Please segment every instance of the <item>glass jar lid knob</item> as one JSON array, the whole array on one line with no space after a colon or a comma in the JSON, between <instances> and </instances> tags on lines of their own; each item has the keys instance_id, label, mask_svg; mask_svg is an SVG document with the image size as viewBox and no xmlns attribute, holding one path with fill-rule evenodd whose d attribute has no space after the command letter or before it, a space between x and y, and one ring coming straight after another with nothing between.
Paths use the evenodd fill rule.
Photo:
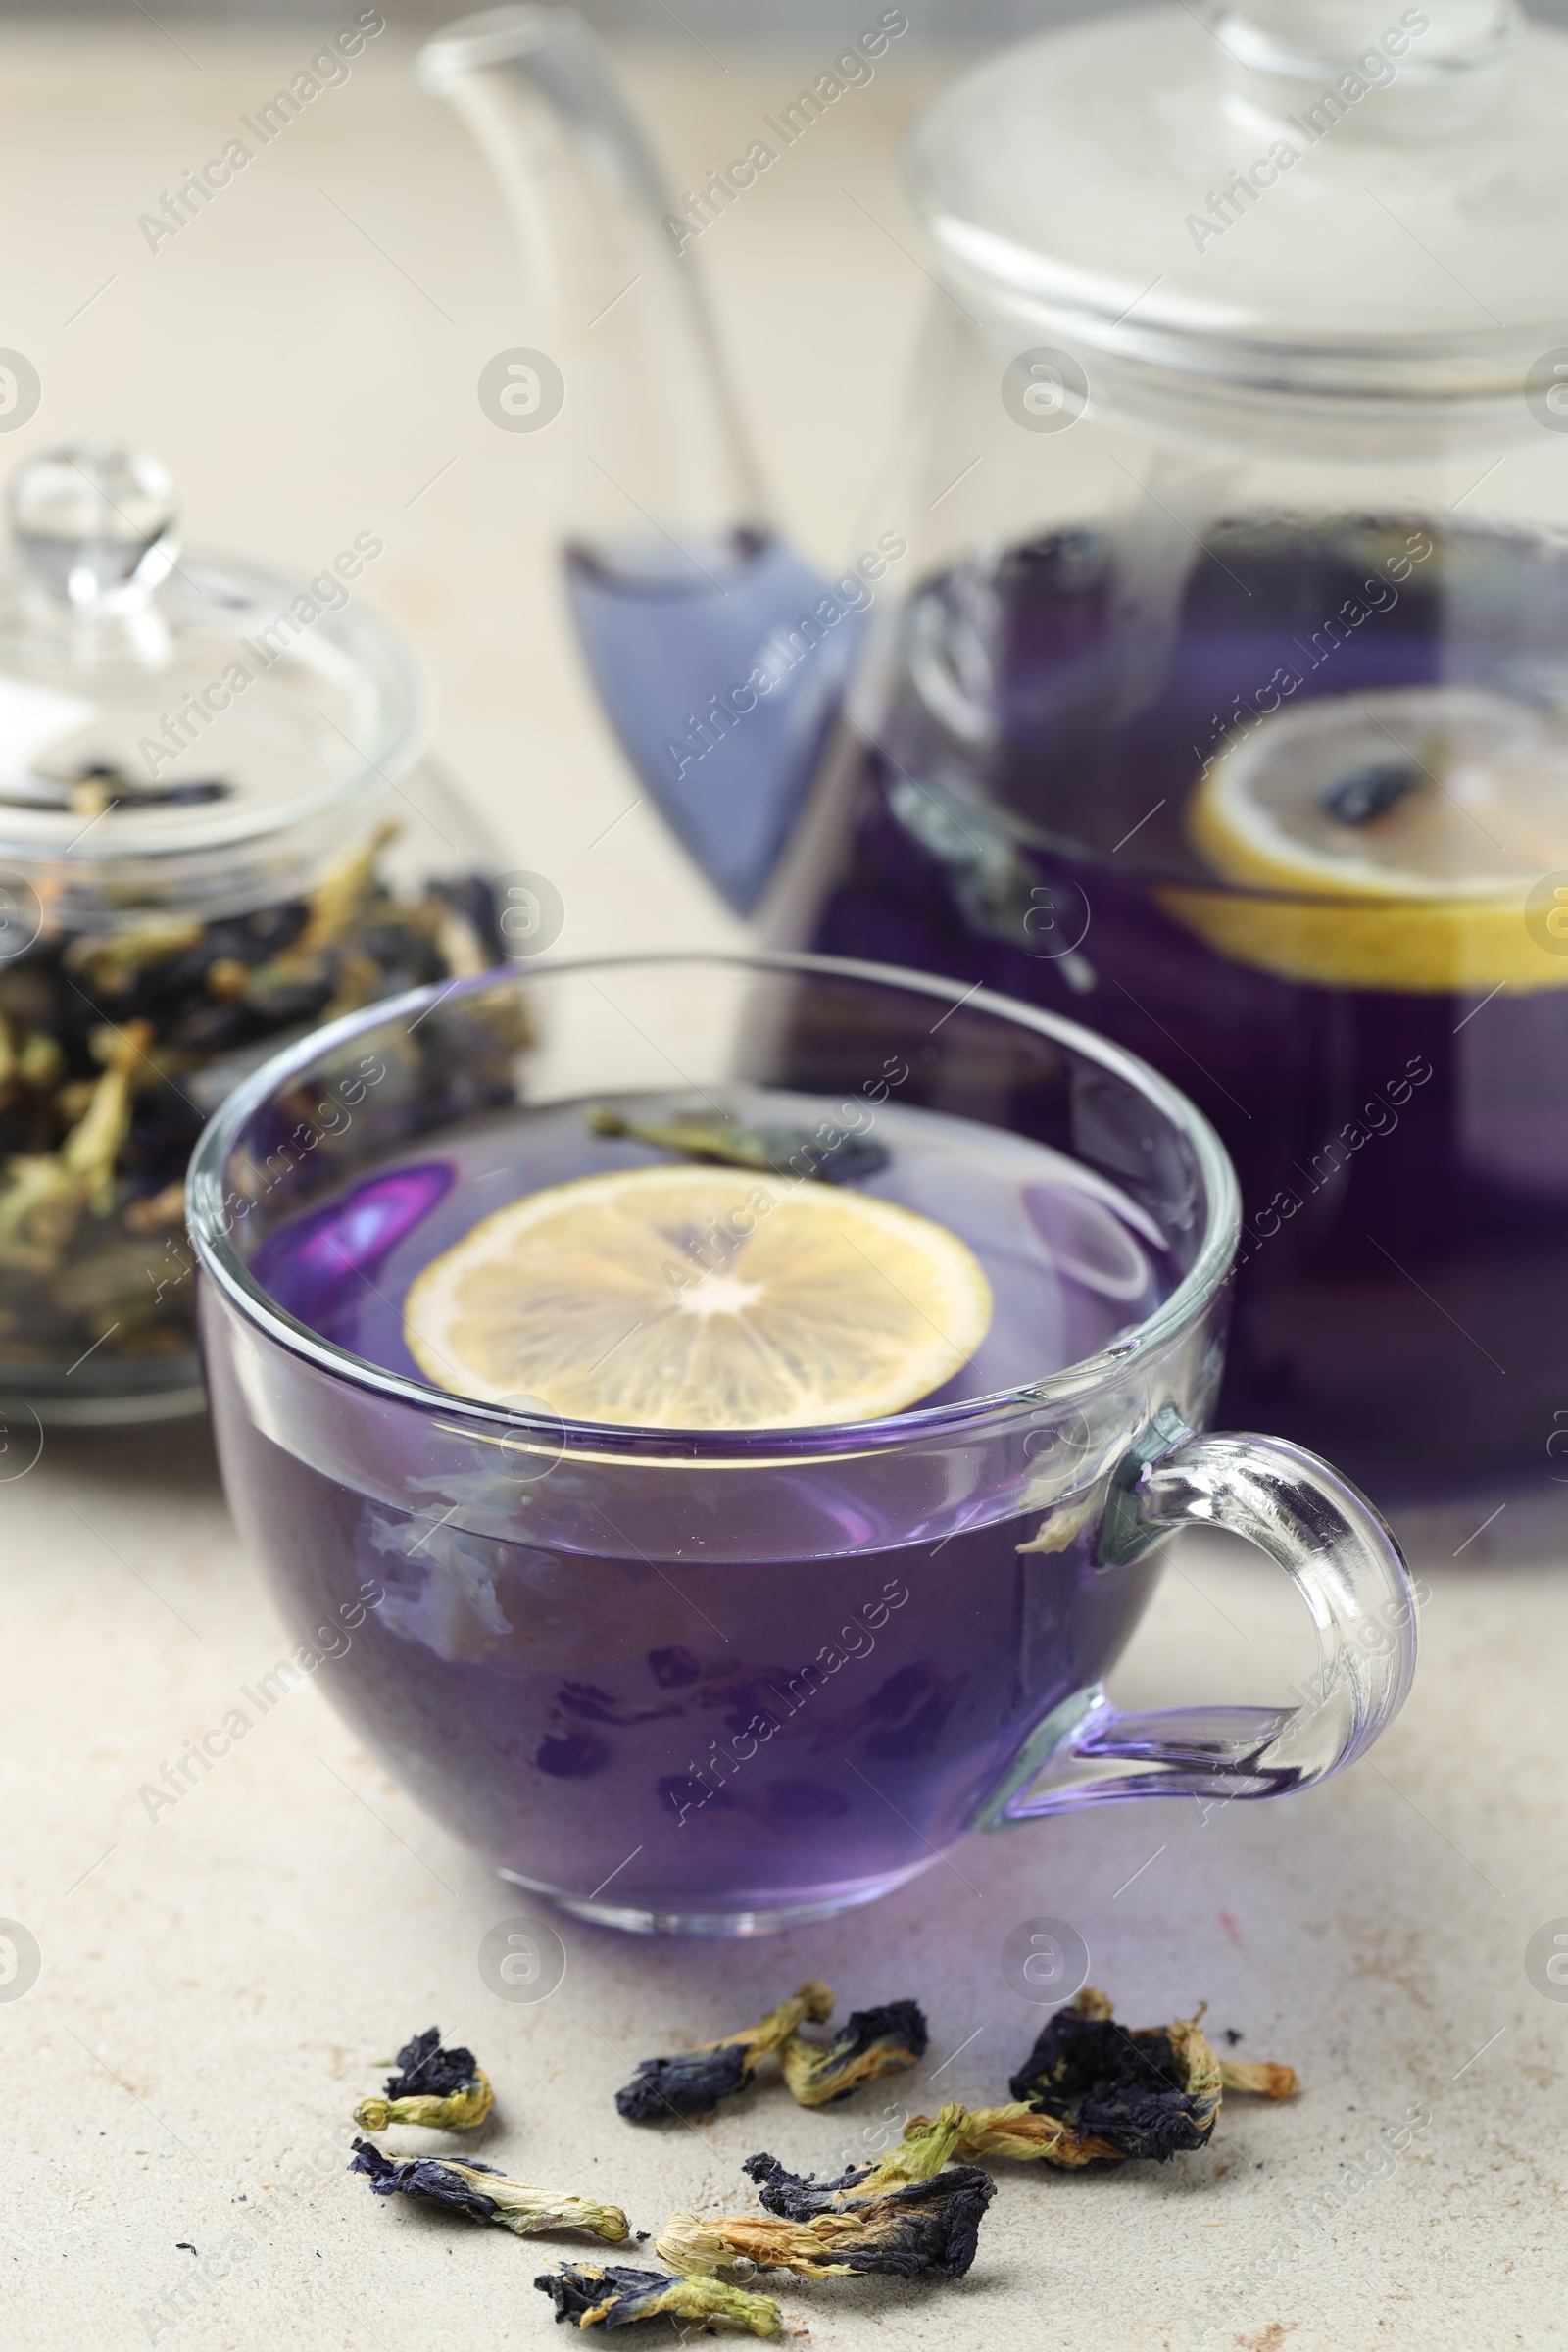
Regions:
<instances>
[{"instance_id":1,"label":"glass jar lid knob","mask_svg":"<svg viewBox=\"0 0 1568 2352\"><path fill-rule=\"evenodd\" d=\"M1314 60L1317 68L1342 63L1379 42L1391 23L1387 0L1240 0L1213 10L1223 35L1228 27L1241 39L1247 26L1253 41L1267 41L1298 58ZM1481 56L1517 31L1521 14L1516 0L1424 0L1424 6L1409 11L1402 23L1414 35L1396 53L1452 61ZM1396 16L1393 22L1397 30L1402 21Z\"/></svg>"},{"instance_id":2,"label":"glass jar lid knob","mask_svg":"<svg viewBox=\"0 0 1568 2352\"><path fill-rule=\"evenodd\" d=\"M1495 99L1500 73L1510 62L1524 20L1518 0L1429 0L1396 14L1386 0L1211 0L1207 21L1233 63L1233 86L1241 95L1280 115L1364 63L1384 96L1375 120L1385 136L1410 132L1445 135L1485 112Z\"/></svg>"},{"instance_id":3,"label":"glass jar lid knob","mask_svg":"<svg viewBox=\"0 0 1568 2352\"><path fill-rule=\"evenodd\" d=\"M87 616L134 612L147 604L178 559L177 501L172 473L157 458L118 445L86 442L61 445L22 466L12 478L8 492L9 516L15 541L31 576L55 600Z\"/></svg>"}]
</instances>

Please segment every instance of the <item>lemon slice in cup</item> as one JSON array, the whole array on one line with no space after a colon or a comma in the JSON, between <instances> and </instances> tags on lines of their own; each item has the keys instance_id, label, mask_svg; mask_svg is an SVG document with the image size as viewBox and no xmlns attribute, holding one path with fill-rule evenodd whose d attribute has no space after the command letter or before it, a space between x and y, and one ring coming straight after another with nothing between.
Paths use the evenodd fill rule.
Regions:
<instances>
[{"instance_id":1,"label":"lemon slice in cup","mask_svg":"<svg viewBox=\"0 0 1568 2352\"><path fill-rule=\"evenodd\" d=\"M1255 896L1167 887L1158 894L1166 909L1227 956L1282 975L1332 985L1424 993L1568 986L1568 955L1549 951L1526 920L1526 904L1541 879L1568 865L1568 728L1536 708L1473 688L1423 687L1327 697L1270 715L1222 753L1199 783L1187 809L1189 835L1219 878L1271 895Z\"/></svg>"},{"instance_id":2,"label":"lemon slice in cup","mask_svg":"<svg viewBox=\"0 0 1568 2352\"><path fill-rule=\"evenodd\" d=\"M430 1381L488 1403L527 1394L565 1418L664 1429L781 1429L857 1422L899 1411L944 1385L974 1353L992 1321L992 1291L973 1251L945 1226L873 1196L719 1167L678 1165L612 1171L543 1189L483 1219L416 1277L405 1301L405 1344Z\"/></svg>"}]
</instances>

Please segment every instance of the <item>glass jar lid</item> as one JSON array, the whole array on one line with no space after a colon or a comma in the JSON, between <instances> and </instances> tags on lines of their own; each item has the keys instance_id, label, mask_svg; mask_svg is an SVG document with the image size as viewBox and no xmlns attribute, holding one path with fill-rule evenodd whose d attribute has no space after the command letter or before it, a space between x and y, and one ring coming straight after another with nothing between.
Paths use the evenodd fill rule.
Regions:
<instances>
[{"instance_id":1,"label":"glass jar lid","mask_svg":"<svg viewBox=\"0 0 1568 2352\"><path fill-rule=\"evenodd\" d=\"M362 531L308 581L289 579L241 559L181 551L173 479L157 460L117 446L76 443L25 463L9 485L10 559L0 561L0 864L34 887L53 915L94 920L101 903L244 904L262 888L295 888L422 752L428 733L428 695L412 650L359 602L361 577L383 544Z\"/></svg>"},{"instance_id":2,"label":"glass jar lid","mask_svg":"<svg viewBox=\"0 0 1568 2352\"><path fill-rule=\"evenodd\" d=\"M916 127L909 152L914 204L959 298L1035 331L1064 333L1110 354L1261 385L1432 396L1518 392L1568 338L1568 248L1559 231L1568 195L1568 33L1522 19L1514 0L1184 0L1184 5L1110 14L1023 43L988 60L945 91Z\"/></svg>"}]
</instances>

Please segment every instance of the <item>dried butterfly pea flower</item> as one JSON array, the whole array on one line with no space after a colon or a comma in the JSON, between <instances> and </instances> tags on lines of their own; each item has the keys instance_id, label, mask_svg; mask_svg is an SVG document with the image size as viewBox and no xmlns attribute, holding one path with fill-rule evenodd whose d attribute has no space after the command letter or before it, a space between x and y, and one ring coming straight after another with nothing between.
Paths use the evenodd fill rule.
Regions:
<instances>
[{"instance_id":1,"label":"dried butterfly pea flower","mask_svg":"<svg viewBox=\"0 0 1568 2352\"><path fill-rule=\"evenodd\" d=\"M205 934L202 923L186 918L153 917L123 931L105 936L79 935L66 947L61 957L63 971L83 981L94 993L116 996L124 993L141 973L201 943Z\"/></svg>"},{"instance_id":2,"label":"dried butterfly pea flower","mask_svg":"<svg viewBox=\"0 0 1568 2352\"><path fill-rule=\"evenodd\" d=\"M505 943L494 926L493 902L487 890L476 891L460 885L434 885L417 913L418 926L427 932L446 970L455 978L477 976L505 958Z\"/></svg>"},{"instance_id":3,"label":"dried butterfly pea flower","mask_svg":"<svg viewBox=\"0 0 1568 2352\"><path fill-rule=\"evenodd\" d=\"M1273 2062L1249 2062L1221 2059L1218 2064L1224 2091L1259 2096L1278 2101L1291 2097L1298 2087L1298 2077L1291 2066Z\"/></svg>"},{"instance_id":4,"label":"dried butterfly pea flower","mask_svg":"<svg viewBox=\"0 0 1568 2352\"><path fill-rule=\"evenodd\" d=\"M392 2123L455 2130L472 2129L487 2117L495 2104L492 2086L468 2048L444 2049L440 2044L438 2027L433 2027L411 2040L397 2053L397 2071L386 2080L384 2096L364 2098L355 2109L355 2121L367 2130L383 2131Z\"/></svg>"},{"instance_id":5,"label":"dried butterfly pea flower","mask_svg":"<svg viewBox=\"0 0 1568 2352\"><path fill-rule=\"evenodd\" d=\"M54 1270L77 1221L81 1205L79 1187L55 1154L16 1154L8 1161L0 1185L0 1267L25 1274L46 1275Z\"/></svg>"},{"instance_id":6,"label":"dried butterfly pea flower","mask_svg":"<svg viewBox=\"0 0 1568 2352\"><path fill-rule=\"evenodd\" d=\"M764 2152L746 2158L741 2169L757 2183L760 2202L767 2212L794 2222L808 2222L824 2214L842 2211L854 2203L858 2192L869 2182L871 2194L877 2193L871 2166L853 2168L827 2180L818 2180L815 2175L798 2176L788 2171L779 2160Z\"/></svg>"},{"instance_id":7,"label":"dried butterfly pea flower","mask_svg":"<svg viewBox=\"0 0 1568 2352\"><path fill-rule=\"evenodd\" d=\"M643 2060L634 2079L616 2093L616 2110L627 2120L642 2122L702 2113L743 2088L764 2056L784 2042L804 2021L823 2023L831 2013L834 1994L820 1982L808 1981L789 1998L753 2026L690 2052Z\"/></svg>"},{"instance_id":8,"label":"dried butterfly pea flower","mask_svg":"<svg viewBox=\"0 0 1568 2352\"><path fill-rule=\"evenodd\" d=\"M87 1089L78 1113L55 1154L12 1156L0 1181L0 1263L24 1272L53 1272L84 1210L106 1218L114 1204L114 1165L130 1127L132 1092L153 1038L152 1024L132 1019L122 1030L95 1029L89 1042L105 1070Z\"/></svg>"},{"instance_id":9,"label":"dried butterfly pea flower","mask_svg":"<svg viewBox=\"0 0 1568 2352\"><path fill-rule=\"evenodd\" d=\"M917 2115L906 2124L903 2141L874 2165L827 2186L840 2202L903 2180L923 2178L953 2157L975 2162L1041 2161L1060 2169L1082 2169L1122 2162L1134 2151L1117 2139L1081 2131L1059 2117L1022 2100L1011 2104L968 2109L955 2103L946 2103L935 2120ZM1283 2100L1298 2087L1296 2071L1279 2063L1217 2061L1221 2089ZM1187 2026L1164 2030L1191 2058L1195 2020ZM1105 2022L1109 2007L1096 1994L1094 2015Z\"/></svg>"},{"instance_id":10,"label":"dried butterfly pea flower","mask_svg":"<svg viewBox=\"0 0 1568 2352\"><path fill-rule=\"evenodd\" d=\"M656 2241L656 2252L675 2267L705 2275L740 2259L812 2278L869 2273L907 2277L929 2272L950 2279L964 2276L974 2261L980 2224L996 2190L990 2176L972 2167L952 2167L918 2180L802 2219L742 2216L704 2219L688 2214L675 2215Z\"/></svg>"},{"instance_id":11,"label":"dried butterfly pea flower","mask_svg":"<svg viewBox=\"0 0 1568 2352\"><path fill-rule=\"evenodd\" d=\"M975 2259L979 2230L997 2189L989 2175L974 2166L949 2164L922 2180L911 2181L857 2204L839 2216L823 2216L807 2227L828 2238L847 2268L907 2277L928 2271L950 2280L965 2276Z\"/></svg>"},{"instance_id":12,"label":"dried butterfly pea flower","mask_svg":"<svg viewBox=\"0 0 1568 2352\"><path fill-rule=\"evenodd\" d=\"M1081 2136L1106 2139L1124 2156L1163 2161L1204 2146L1219 2107L1222 2085L1219 2062L1200 2031L1200 2016L1165 2027L1130 2032L1115 2023L1106 1996L1086 1986L1073 2003L1055 2013L1039 2035L1029 2057L1009 2082L1013 2098L1068 2125Z\"/></svg>"},{"instance_id":13,"label":"dried butterfly pea flower","mask_svg":"<svg viewBox=\"0 0 1568 2352\"><path fill-rule=\"evenodd\" d=\"M1042 2159L1063 2167L1080 2167L1099 2161L1119 2161L1123 2152L1106 2141L1082 2137L1067 2125L1023 2104L970 2110L956 2102L947 2102L934 2120L920 2115L907 2121L902 2142L859 2173L847 2175L836 2185L840 2199L861 2197L911 2180L927 2179L953 2159L978 2161Z\"/></svg>"},{"instance_id":14,"label":"dried butterfly pea flower","mask_svg":"<svg viewBox=\"0 0 1568 2352\"><path fill-rule=\"evenodd\" d=\"M358 922L368 900L386 895L376 876L375 866L381 854L396 837L400 828L395 819L383 822L361 848L328 871L308 896L308 918L296 944L302 956L342 939Z\"/></svg>"},{"instance_id":15,"label":"dried butterfly pea flower","mask_svg":"<svg viewBox=\"0 0 1568 2352\"><path fill-rule=\"evenodd\" d=\"M15 1055L15 1073L24 1085L37 1092L48 1092L62 1081L65 1065L64 1054L57 1041L42 1031L29 1030L23 1033Z\"/></svg>"},{"instance_id":16,"label":"dried butterfly pea flower","mask_svg":"<svg viewBox=\"0 0 1568 2352\"><path fill-rule=\"evenodd\" d=\"M44 1032L17 1025L0 1012L0 1100L9 1109L24 1092L49 1092L61 1085L65 1070L64 1056L57 1041Z\"/></svg>"},{"instance_id":17,"label":"dried butterfly pea flower","mask_svg":"<svg viewBox=\"0 0 1568 2352\"><path fill-rule=\"evenodd\" d=\"M387 973L398 970L412 985L447 975L430 935L410 918L412 911L395 902L375 875L376 860L399 828L387 823L357 853L323 876L308 899L305 924L277 953L249 972L243 1002L246 1008L275 1021L336 1017L387 995Z\"/></svg>"},{"instance_id":18,"label":"dried butterfly pea flower","mask_svg":"<svg viewBox=\"0 0 1568 2352\"><path fill-rule=\"evenodd\" d=\"M760 2268L788 2270L810 2278L844 2273L848 2266L828 2259L823 2240L813 2234L810 2226L763 2216L737 2216L704 2219L690 2213L676 2213L654 2241L655 2253L685 2276L709 2277L742 2259Z\"/></svg>"},{"instance_id":19,"label":"dried butterfly pea flower","mask_svg":"<svg viewBox=\"0 0 1568 2352\"><path fill-rule=\"evenodd\" d=\"M968 2112L956 2102L946 2102L933 2120L920 2116L906 2123L902 2141L865 2169L860 2177L858 2194L866 2195L907 2182L928 2179L943 2169L955 2155L967 2152L959 2146Z\"/></svg>"},{"instance_id":20,"label":"dried butterfly pea flower","mask_svg":"<svg viewBox=\"0 0 1568 2352\"><path fill-rule=\"evenodd\" d=\"M1122 2161L1125 2151L1120 2145L1097 2133L1080 2132L1054 2116L1015 2103L967 2111L959 2136L959 2151L978 2161L1043 2161L1060 2169L1082 2169L1099 2164Z\"/></svg>"},{"instance_id":21,"label":"dried butterfly pea flower","mask_svg":"<svg viewBox=\"0 0 1568 2352\"><path fill-rule=\"evenodd\" d=\"M99 1217L107 1216L113 1206L114 1167L130 1128L132 1092L154 1039L152 1023L133 1019L122 1030L95 1033L90 1043L105 1067L81 1117L66 1138L59 1152L63 1166L81 1186L85 1204Z\"/></svg>"},{"instance_id":22,"label":"dried butterfly pea flower","mask_svg":"<svg viewBox=\"0 0 1568 2352\"><path fill-rule=\"evenodd\" d=\"M968 2110L960 2106L944 2107L935 2125L923 2116L913 2118L906 2127L906 2141L873 2169L879 2179L920 2153L929 2135L934 2141L945 2134L952 2153L976 2162L1040 2160L1062 2169L1081 2169L1098 2164L1124 2161L1126 2150L1107 2139L1084 2134L1059 2119L1022 2102Z\"/></svg>"},{"instance_id":23,"label":"dried butterfly pea flower","mask_svg":"<svg viewBox=\"0 0 1568 2352\"><path fill-rule=\"evenodd\" d=\"M702 1161L838 1184L868 1178L890 1164L886 1149L848 1129L796 1128L779 1125L747 1126L718 1119L685 1118L660 1123L634 1121L606 1106L586 1114L591 1132L610 1138L624 1137Z\"/></svg>"},{"instance_id":24,"label":"dried butterfly pea flower","mask_svg":"<svg viewBox=\"0 0 1568 2352\"><path fill-rule=\"evenodd\" d=\"M308 897L203 923L179 914L151 914L112 933L45 938L0 969L0 1362L66 1364L100 1343L94 1371L118 1358L182 1353L193 1348L191 1267L172 1238L145 1250L146 1237L178 1230L184 1169L204 1118L243 1075L325 1016L504 960L491 889L479 876L429 885L418 900L394 899L373 871L385 832L323 876ZM495 1099L510 1097L510 1071L497 1068ZM131 785L110 777L117 799L133 798ZM139 1060L124 1041L142 1042Z\"/></svg>"},{"instance_id":25,"label":"dried butterfly pea flower","mask_svg":"<svg viewBox=\"0 0 1568 2352\"><path fill-rule=\"evenodd\" d=\"M170 1245L139 1236L122 1244L108 1240L94 1252L58 1271L49 1287L51 1303L95 1327L117 1321L122 1329L129 1329L158 1303L157 1287L161 1275L171 1281L178 1278L167 1252Z\"/></svg>"},{"instance_id":26,"label":"dried butterfly pea flower","mask_svg":"<svg viewBox=\"0 0 1568 2352\"><path fill-rule=\"evenodd\" d=\"M790 2174L777 2159L762 2153L747 2159L742 2168L758 2186L760 2203L770 2212L798 2223L858 2208L896 2189L923 2182L941 2174L955 2154L966 2152L962 2144L970 2114L962 2106L949 2101L934 2120L918 2116L906 2126L904 2140L873 2163L854 2168L826 2180Z\"/></svg>"},{"instance_id":27,"label":"dried butterfly pea flower","mask_svg":"<svg viewBox=\"0 0 1568 2352\"><path fill-rule=\"evenodd\" d=\"M628 2268L564 2265L559 2272L538 2277L534 2286L553 2297L558 2322L574 2320L580 2328L601 2326L615 2328L661 2317L709 2328L726 2323L762 2339L780 2334L782 2322L778 2304L770 2297L751 2293L715 2280Z\"/></svg>"},{"instance_id":28,"label":"dried butterfly pea flower","mask_svg":"<svg viewBox=\"0 0 1568 2352\"><path fill-rule=\"evenodd\" d=\"M172 1230L182 1225L184 1220L184 1183L176 1180L155 1194L131 1201L123 1211L122 1222L129 1233L140 1236Z\"/></svg>"},{"instance_id":29,"label":"dried butterfly pea flower","mask_svg":"<svg viewBox=\"0 0 1568 2352\"><path fill-rule=\"evenodd\" d=\"M350 2170L368 2175L373 2194L387 2197L402 2194L429 2200L480 2222L494 2222L521 2236L562 2229L577 2230L608 2241L621 2241L630 2234L623 2210L580 2197L516 2182L495 2168L475 2162L432 2159L391 2160L364 2138L356 2138Z\"/></svg>"},{"instance_id":30,"label":"dried butterfly pea flower","mask_svg":"<svg viewBox=\"0 0 1568 2352\"><path fill-rule=\"evenodd\" d=\"M925 2053L930 2039L924 2014L913 2000L902 2000L881 2007L853 2012L828 2043L813 2043L793 2033L780 2047L780 2062L788 2089L799 2103L810 2108L836 2103L881 2076L914 2066Z\"/></svg>"},{"instance_id":31,"label":"dried butterfly pea flower","mask_svg":"<svg viewBox=\"0 0 1568 2352\"><path fill-rule=\"evenodd\" d=\"M220 779L194 779L155 784L128 775L114 762L96 761L64 773L64 762L56 765L41 758L34 766L32 781L46 788L35 798L30 792L27 799L34 806L67 809L74 814L94 817L122 805L145 807L198 805L228 797L234 787Z\"/></svg>"}]
</instances>

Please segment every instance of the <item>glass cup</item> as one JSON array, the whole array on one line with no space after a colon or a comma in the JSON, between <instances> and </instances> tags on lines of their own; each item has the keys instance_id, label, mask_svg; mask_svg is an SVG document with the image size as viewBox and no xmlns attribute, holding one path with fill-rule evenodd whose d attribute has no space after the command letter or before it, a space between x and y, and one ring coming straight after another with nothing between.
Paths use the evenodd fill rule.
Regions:
<instances>
[{"instance_id":1,"label":"glass cup","mask_svg":"<svg viewBox=\"0 0 1568 2352\"><path fill-rule=\"evenodd\" d=\"M742 1935L818 1918L879 1895L927 1868L968 1831L1143 1795L1264 1798L1316 1783L1363 1753L1401 1705L1414 1663L1414 1608L1396 1543L1361 1494L1312 1454L1269 1437L1200 1435L1219 1382L1238 1212L1236 1179L1215 1135L1178 1091L1114 1045L1026 1004L910 973L807 956L670 955L549 966L424 990L355 1014L277 1056L237 1091L203 1135L189 1197L214 1420L229 1498L296 1643L278 1678L317 1672L365 1741L434 1815L514 1882L587 1919L631 1930ZM534 1399L477 1403L377 1366L328 1336L332 1287L378 1286L444 1149L518 1117L673 1086L709 1098L761 1086L827 1099L848 1131L873 1135L907 1110L949 1118L1054 1148L1088 1189L1113 1187L1164 1250L1173 1284L1163 1301L1080 1361L1041 1359L1027 1384L831 1427L728 1433L565 1422ZM1190 1520L1233 1529L1286 1569L1306 1602L1319 1648L1306 1704L1118 1711L1102 1689L1157 1580L1156 1538ZM308 1323L275 1296L295 1220L362 1185L366 1213L334 1228L336 1263Z\"/></svg>"}]
</instances>

